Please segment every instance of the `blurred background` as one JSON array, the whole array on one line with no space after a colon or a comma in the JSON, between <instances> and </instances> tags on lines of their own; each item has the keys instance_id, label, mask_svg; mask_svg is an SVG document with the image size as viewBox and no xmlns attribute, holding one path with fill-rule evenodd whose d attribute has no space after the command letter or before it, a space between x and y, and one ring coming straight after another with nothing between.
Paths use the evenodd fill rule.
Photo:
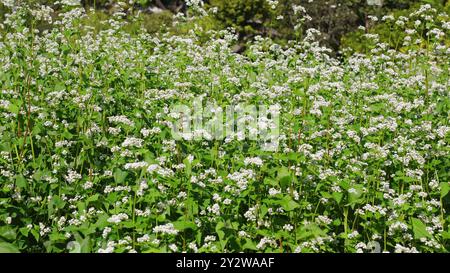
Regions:
<instances>
[{"instance_id":1,"label":"blurred background","mask_svg":"<svg viewBox=\"0 0 450 273\"><path fill-rule=\"evenodd\" d=\"M88 12L87 16L83 19L83 23L91 26L98 31L105 27L104 21L117 11L123 11L125 19L130 21L127 27L130 32L143 27L151 33L164 32L178 34L192 30L194 22L201 27L194 29L206 37L209 30L218 30L230 27L234 28L238 37L238 42L235 47L236 53L245 51L247 43L259 35L270 38L283 45L289 40L294 40L302 37L306 29L315 28L321 32L319 39L322 44L332 49L334 54L339 55L349 52L362 51L366 49L364 35L369 32L380 36L381 40L388 43L393 47L400 47L392 37L402 38L405 34L401 30L396 30L395 23L390 21L387 15L406 16L422 4L429 4L442 13L450 14L450 0L207 0L203 1L195 0L125 0L121 1L113 0L63 0L59 1L45 0L22 0L34 5L47 5L52 7L57 14L63 6L59 2L80 4L85 7ZM177 14L186 14L191 10L187 7L198 4L212 16L196 17L195 22L187 20L183 23L173 23ZM0 3L0 21L4 18L5 9ZM44 24L38 28L46 28Z\"/></svg>"}]
</instances>

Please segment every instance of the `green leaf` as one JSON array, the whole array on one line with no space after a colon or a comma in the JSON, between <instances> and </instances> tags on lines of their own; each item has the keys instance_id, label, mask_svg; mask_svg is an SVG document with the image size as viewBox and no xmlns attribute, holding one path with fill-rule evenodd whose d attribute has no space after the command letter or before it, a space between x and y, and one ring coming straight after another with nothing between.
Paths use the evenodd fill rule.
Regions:
<instances>
[{"instance_id":1,"label":"green leaf","mask_svg":"<svg viewBox=\"0 0 450 273\"><path fill-rule=\"evenodd\" d=\"M90 253L91 251L91 242L90 237L87 237L83 239L81 243L81 253Z\"/></svg>"},{"instance_id":2,"label":"green leaf","mask_svg":"<svg viewBox=\"0 0 450 273\"><path fill-rule=\"evenodd\" d=\"M116 168L113 175L114 177L115 182L119 184L124 182L128 174L126 171L122 171L121 169L117 168Z\"/></svg>"},{"instance_id":3,"label":"green leaf","mask_svg":"<svg viewBox=\"0 0 450 273\"><path fill-rule=\"evenodd\" d=\"M343 195L343 193L339 192L333 192L332 195L335 201L339 204L341 202Z\"/></svg>"},{"instance_id":4,"label":"green leaf","mask_svg":"<svg viewBox=\"0 0 450 273\"><path fill-rule=\"evenodd\" d=\"M40 237L38 232L34 229L31 229L30 231L31 233L34 237L36 241L39 241L39 237Z\"/></svg>"},{"instance_id":5,"label":"green leaf","mask_svg":"<svg viewBox=\"0 0 450 273\"><path fill-rule=\"evenodd\" d=\"M226 225L222 222L218 222L215 229L218 236L221 241L223 239L225 234L222 230L222 228Z\"/></svg>"},{"instance_id":6,"label":"green leaf","mask_svg":"<svg viewBox=\"0 0 450 273\"><path fill-rule=\"evenodd\" d=\"M278 182L274 179L272 179L267 177L265 178L264 179L264 184L274 186L278 186Z\"/></svg>"},{"instance_id":7,"label":"green leaf","mask_svg":"<svg viewBox=\"0 0 450 273\"><path fill-rule=\"evenodd\" d=\"M185 166L185 170L186 176L188 176L189 177L191 173L191 163L188 158L185 158L183 161L183 162Z\"/></svg>"},{"instance_id":8,"label":"green leaf","mask_svg":"<svg viewBox=\"0 0 450 273\"><path fill-rule=\"evenodd\" d=\"M66 139L70 139L69 140L73 138L73 134L72 134L66 130L66 132L65 130L63 134L62 132L62 136Z\"/></svg>"},{"instance_id":9,"label":"green leaf","mask_svg":"<svg viewBox=\"0 0 450 273\"><path fill-rule=\"evenodd\" d=\"M187 221L178 221L171 223L173 224L175 229L181 231L186 229L190 229L195 230L197 229L197 225L196 227L195 223Z\"/></svg>"},{"instance_id":10,"label":"green leaf","mask_svg":"<svg viewBox=\"0 0 450 273\"><path fill-rule=\"evenodd\" d=\"M198 214L198 205L194 198L189 197L186 201L186 207L188 210L188 216L194 215Z\"/></svg>"},{"instance_id":11,"label":"green leaf","mask_svg":"<svg viewBox=\"0 0 450 273\"><path fill-rule=\"evenodd\" d=\"M279 203L283 208L286 211L291 211L299 207L299 204L293 200L292 199L290 196L285 196L284 198L279 201Z\"/></svg>"},{"instance_id":12,"label":"green leaf","mask_svg":"<svg viewBox=\"0 0 450 273\"><path fill-rule=\"evenodd\" d=\"M332 195L330 193L323 191L321 192L320 192L323 197L328 199L332 198Z\"/></svg>"},{"instance_id":13,"label":"green leaf","mask_svg":"<svg viewBox=\"0 0 450 273\"><path fill-rule=\"evenodd\" d=\"M349 195L349 200L348 198L349 204L351 204L356 203L360 201L363 194L363 188L365 188L361 185L352 185L349 189L348 191Z\"/></svg>"},{"instance_id":14,"label":"green leaf","mask_svg":"<svg viewBox=\"0 0 450 273\"><path fill-rule=\"evenodd\" d=\"M16 186L19 188L26 188L28 183L27 182L27 181L24 176L20 174L16 176Z\"/></svg>"},{"instance_id":15,"label":"green leaf","mask_svg":"<svg viewBox=\"0 0 450 273\"><path fill-rule=\"evenodd\" d=\"M221 247L222 247L222 250L225 249L228 239L225 239L225 232L221 229L226 226L225 225L223 222L218 222L215 229L217 235L218 235Z\"/></svg>"},{"instance_id":16,"label":"green leaf","mask_svg":"<svg viewBox=\"0 0 450 273\"><path fill-rule=\"evenodd\" d=\"M164 214L159 214L156 218L157 221L160 222L164 222L166 219L166 215Z\"/></svg>"},{"instance_id":17,"label":"green leaf","mask_svg":"<svg viewBox=\"0 0 450 273\"><path fill-rule=\"evenodd\" d=\"M18 114L20 110L20 107L19 106L12 103L10 104L9 104L8 108L11 113Z\"/></svg>"},{"instance_id":18,"label":"green leaf","mask_svg":"<svg viewBox=\"0 0 450 273\"><path fill-rule=\"evenodd\" d=\"M49 237L52 242L61 241L65 241L67 238L63 235L65 234L61 234L56 232L51 234L50 233Z\"/></svg>"},{"instance_id":19,"label":"green leaf","mask_svg":"<svg viewBox=\"0 0 450 273\"><path fill-rule=\"evenodd\" d=\"M256 248L256 244L248 238L244 239L246 240L246 242L243 246L242 248L245 249L255 250L255 251L259 249Z\"/></svg>"},{"instance_id":20,"label":"green leaf","mask_svg":"<svg viewBox=\"0 0 450 273\"><path fill-rule=\"evenodd\" d=\"M277 177L281 187L284 188L288 187L290 184L292 180L292 177L288 168L286 167L281 167L278 171L278 177Z\"/></svg>"},{"instance_id":21,"label":"green leaf","mask_svg":"<svg viewBox=\"0 0 450 273\"><path fill-rule=\"evenodd\" d=\"M430 233L426 230L426 226L421 220L416 218L412 218L412 225L415 239L428 238L433 238Z\"/></svg>"},{"instance_id":22,"label":"green leaf","mask_svg":"<svg viewBox=\"0 0 450 273\"><path fill-rule=\"evenodd\" d=\"M441 234L442 238L445 239L450 239L450 232L447 231L443 231Z\"/></svg>"},{"instance_id":23,"label":"green leaf","mask_svg":"<svg viewBox=\"0 0 450 273\"><path fill-rule=\"evenodd\" d=\"M12 240L16 239L16 233L14 229L9 226L0 226L0 237L1 237L8 241L14 241Z\"/></svg>"},{"instance_id":24,"label":"green leaf","mask_svg":"<svg viewBox=\"0 0 450 273\"><path fill-rule=\"evenodd\" d=\"M99 194L95 194L93 195L88 198L87 197L87 201L88 203L97 201L99 197Z\"/></svg>"},{"instance_id":25,"label":"green leaf","mask_svg":"<svg viewBox=\"0 0 450 273\"><path fill-rule=\"evenodd\" d=\"M261 205L259 214L260 218L262 218L267 214L268 210L267 206L263 204L264 205Z\"/></svg>"},{"instance_id":26,"label":"green leaf","mask_svg":"<svg viewBox=\"0 0 450 273\"><path fill-rule=\"evenodd\" d=\"M27 227L23 227L19 229L20 233L24 236L27 237L29 232L29 229Z\"/></svg>"},{"instance_id":27,"label":"green leaf","mask_svg":"<svg viewBox=\"0 0 450 273\"><path fill-rule=\"evenodd\" d=\"M449 192L450 190L450 184L447 182L442 182L440 183L441 193L441 198L445 197Z\"/></svg>"},{"instance_id":28,"label":"green leaf","mask_svg":"<svg viewBox=\"0 0 450 273\"><path fill-rule=\"evenodd\" d=\"M0 253L20 253L19 249L14 245L6 242L0 242Z\"/></svg>"},{"instance_id":29,"label":"green leaf","mask_svg":"<svg viewBox=\"0 0 450 273\"><path fill-rule=\"evenodd\" d=\"M60 209L64 208L64 207L66 203L66 202L62 200L59 196L53 196L52 198L52 202L56 207Z\"/></svg>"},{"instance_id":30,"label":"green leaf","mask_svg":"<svg viewBox=\"0 0 450 273\"><path fill-rule=\"evenodd\" d=\"M0 143L0 151L10 152L12 150L11 148L11 144L7 142L2 142L4 143Z\"/></svg>"},{"instance_id":31,"label":"green leaf","mask_svg":"<svg viewBox=\"0 0 450 273\"><path fill-rule=\"evenodd\" d=\"M311 223L304 226L299 226L296 231L297 235L297 239L306 239L311 237L315 238L313 237L325 236L326 234L326 232L321 229L320 228L320 227L313 223Z\"/></svg>"},{"instance_id":32,"label":"green leaf","mask_svg":"<svg viewBox=\"0 0 450 273\"><path fill-rule=\"evenodd\" d=\"M47 205L48 213L49 218L52 214L53 216L54 210L54 201L53 199L49 201Z\"/></svg>"}]
</instances>

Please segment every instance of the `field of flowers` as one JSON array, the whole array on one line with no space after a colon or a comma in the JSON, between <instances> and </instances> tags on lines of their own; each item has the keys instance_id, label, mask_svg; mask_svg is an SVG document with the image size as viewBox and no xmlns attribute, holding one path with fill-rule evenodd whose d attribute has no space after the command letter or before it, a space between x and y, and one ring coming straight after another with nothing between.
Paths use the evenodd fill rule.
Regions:
<instances>
[{"instance_id":1,"label":"field of flowers","mask_svg":"<svg viewBox=\"0 0 450 273\"><path fill-rule=\"evenodd\" d=\"M331 57L328 50L315 42L316 30L310 29L304 37L285 46L277 45L268 38L257 37L245 54L233 53L236 36L232 30L210 32L205 40L200 27L192 28L187 35L149 35L145 30L123 31L127 23L119 11L104 24L107 28L99 32L78 23L88 11L78 7L68 7L56 17L49 8L31 9L13 6L0 25L0 175L0 252L384 252L450 252L450 92L450 46L447 42L450 31L450 18L425 5L408 17L395 18L388 16L378 19L392 23L392 27L404 29L405 37L395 37L403 49L390 48L368 32L366 36L369 51L342 59ZM174 139L171 125L175 117L170 107L181 103L190 106L197 97L221 107L242 103L268 106L279 111L278 150L263 150L258 140L250 140L239 134L213 140L204 130L194 130L191 137ZM34 28L36 22L47 22L47 29ZM269 126L270 120L259 120L258 125ZM180 22L191 19L179 15Z\"/></svg>"}]
</instances>

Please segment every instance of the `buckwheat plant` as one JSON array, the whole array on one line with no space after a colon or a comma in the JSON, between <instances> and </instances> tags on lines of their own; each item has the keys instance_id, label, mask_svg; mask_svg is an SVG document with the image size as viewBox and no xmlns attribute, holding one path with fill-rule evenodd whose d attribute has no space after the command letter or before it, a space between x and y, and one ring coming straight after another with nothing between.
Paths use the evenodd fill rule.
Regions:
<instances>
[{"instance_id":1,"label":"buckwheat plant","mask_svg":"<svg viewBox=\"0 0 450 273\"><path fill-rule=\"evenodd\" d=\"M395 37L398 48L390 47L369 31L366 35L368 51L340 59L331 56L329 49L320 46L315 39L320 33L312 28L300 39L282 46L265 37L256 37L244 54L233 53L237 35L232 30L210 31L207 39L199 39L200 25L182 35L150 34L144 29L126 31L131 15L118 11L103 24L104 28L96 30L81 22L87 13L76 1L60 1L58 13L45 6L26 6L19 1L1 0L0 4L8 12L1 23L0 48L0 252L373 252L449 252L450 196L450 78L449 15L437 13L431 6L425 5L407 17L391 18L392 28L404 29L405 37ZM205 138L205 130L192 130L193 138L173 138L172 125L177 116L172 113L172 106L182 104L191 109L197 97L223 109L231 105L264 105L279 112L279 133L276 137L277 149L263 149L259 139L250 139L246 133L218 138ZM196 14L209 15L199 1L189 1ZM260 128L269 128L271 115L256 120ZM192 19L179 15L179 24ZM210 114L218 108L208 108Z\"/></svg>"}]
</instances>

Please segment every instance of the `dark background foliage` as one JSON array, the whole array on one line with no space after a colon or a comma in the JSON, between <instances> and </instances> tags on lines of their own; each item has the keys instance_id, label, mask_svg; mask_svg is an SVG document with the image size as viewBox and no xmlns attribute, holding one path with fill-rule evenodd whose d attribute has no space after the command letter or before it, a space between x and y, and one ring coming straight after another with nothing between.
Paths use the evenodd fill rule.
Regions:
<instances>
[{"instance_id":1,"label":"dark background foliage","mask_svg":"<svg viewBox=\"0 0 450 273\"><path fill-rule=\"evenodd\" d=\"M277 7L274 11L266 0L205 0L205 9L217 8L217 11L212 18L205 18L201 24L204 29L218 29L226 27L233 27L237 32L240 42L237 47L237 51L244 51L247 42L257 35L268 36L282 44L289 40L299 38L308 27L317 29L322 32L321 43L338 52L344 48L350 48L357 51L363 48L361 36L361 31L357 31L359 26L364 26L368 29L372 28L375 24L368 19L369 15L381 16L389 14L405 14L422 4L430 4L440 11L450 13L450 0L377 0L383 4L379 6L369 5L372 0L279 0ZM175 28L170 29L173 14L187 12L186 1L182 0L136 0L131 5L129 1L107 0L81 0L81 4L88 9L96 10L89 15L88 23L93 25L97 28L101 28L99 21L103 20L117 9L118 3L122 2L122 6L126 11L141 12L140 23L151 32L164 31L170 31L178 33L191 28L179 25ZM21 0L33 4L44 4L52 6L58 11L58 7L53 0ZM294 13L294 5L301 5L306 9L309 19L305 19L305 13ZM392 31L388 28L378 27L377 32ZM0 6L0 13L3 18L3 13ZM300 27L295 27L300 22ZM277 16L283 15L282 19Z\"/></svg>"}]
</instances>

